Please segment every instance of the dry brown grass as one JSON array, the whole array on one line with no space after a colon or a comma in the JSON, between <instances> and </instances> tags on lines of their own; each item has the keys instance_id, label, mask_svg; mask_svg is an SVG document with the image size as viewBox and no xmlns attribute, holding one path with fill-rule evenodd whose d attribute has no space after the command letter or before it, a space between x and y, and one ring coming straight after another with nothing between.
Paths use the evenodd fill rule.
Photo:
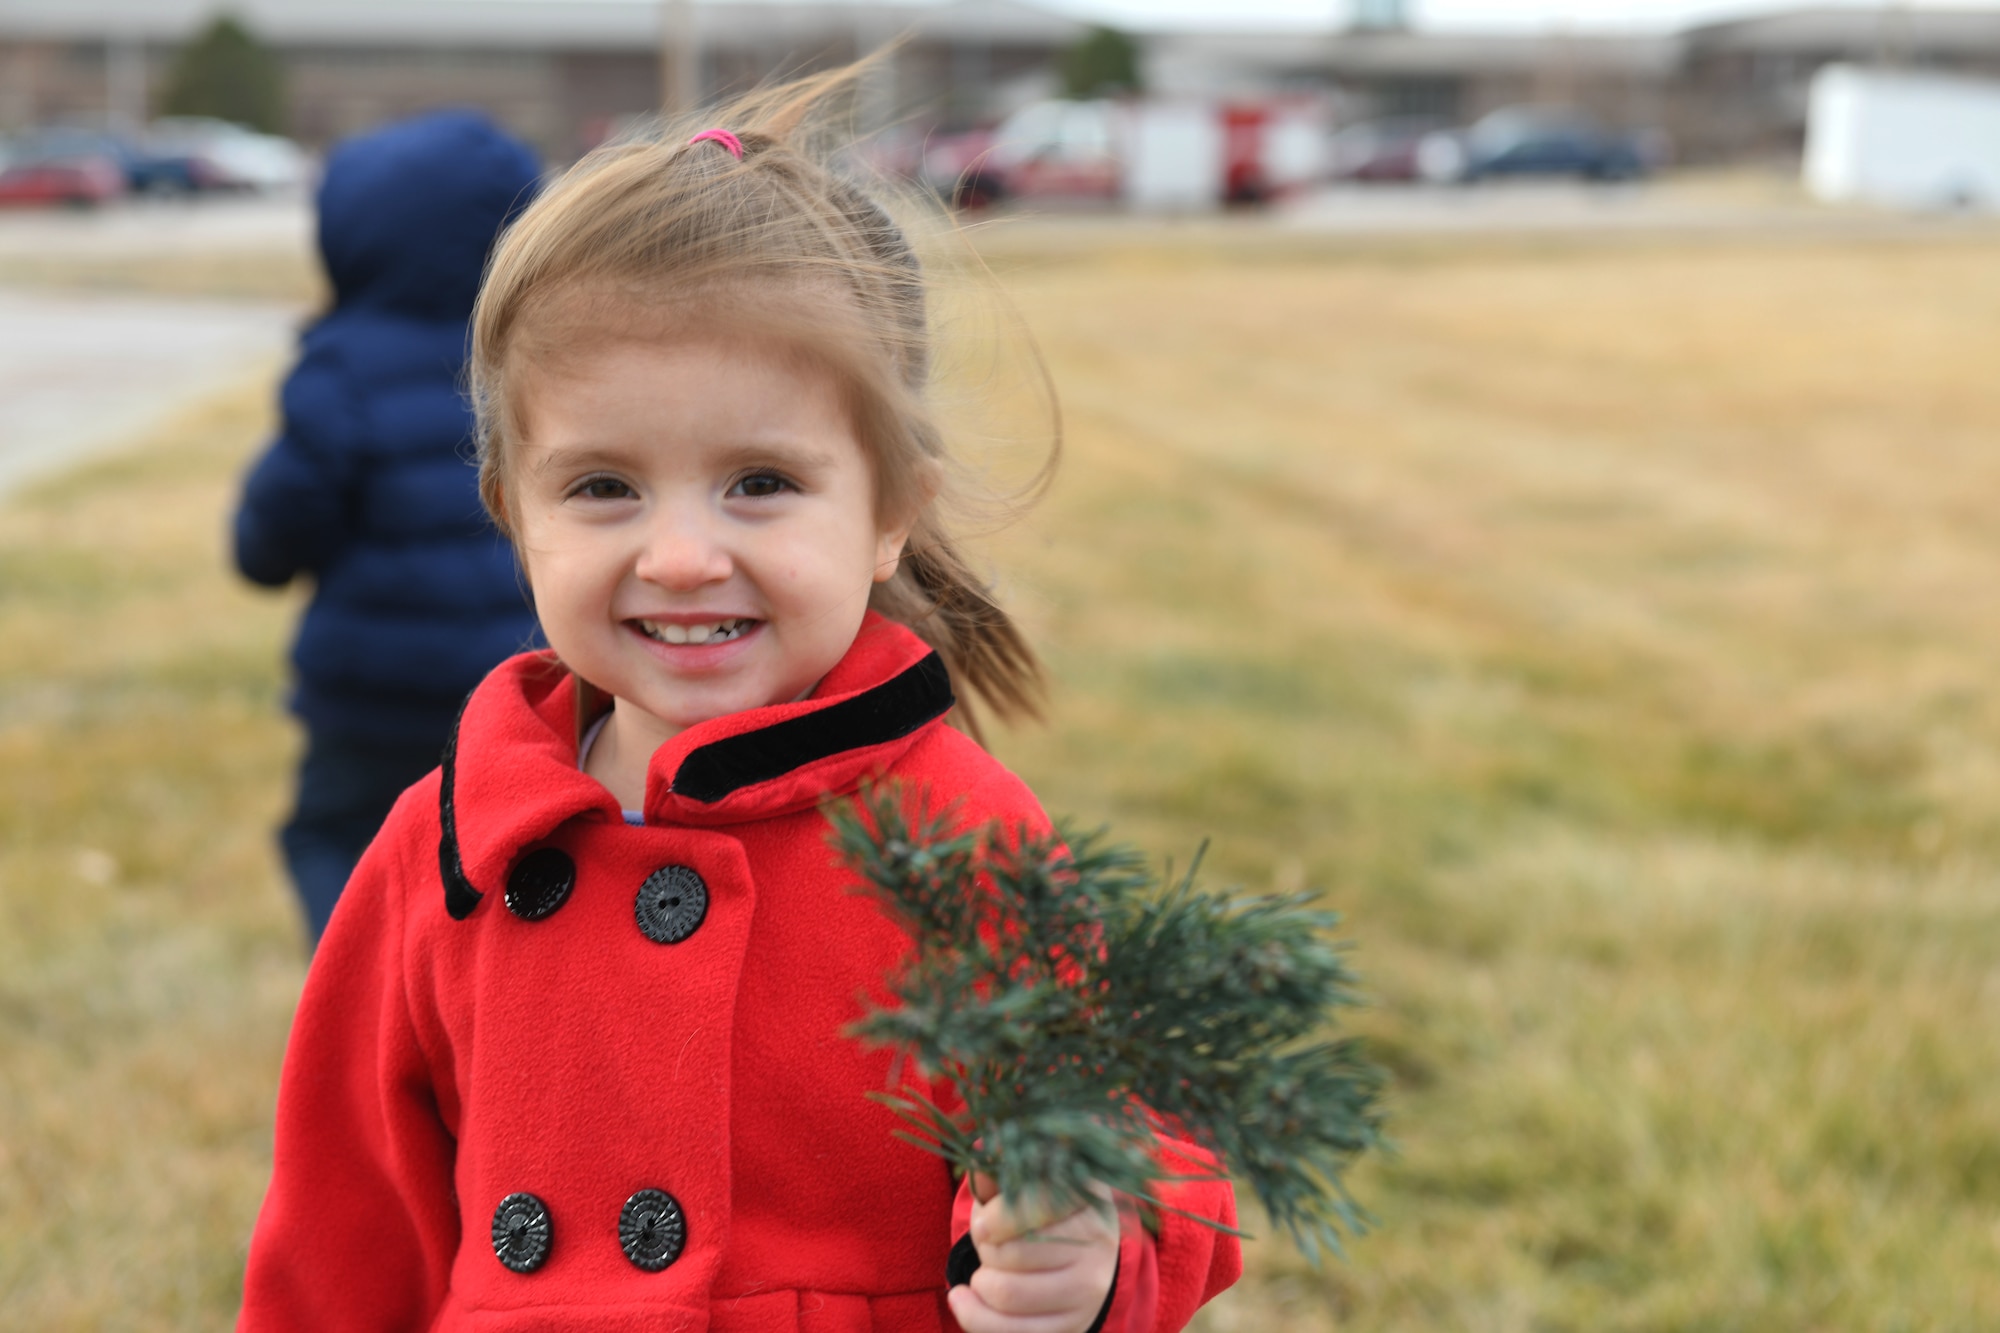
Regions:
<instances>
[{"instance_id":1,"label":"dry brown grass","mask_svg":"<svg viewBox=\"0 0 2000 1333\"><path fill-rule=\"evenodd\" d=\"M0 1326L23 1329L220 1328L233 1308L247 1233L268 1167L271 1099L278 1060L303 969L296 927L276 873L269 834L283 806L293 744L279 716L276 670L288 607L238 588L227 575L221 538L231 476L266 426L268 387L260 381L166 425L123 456L44 483L0 510L0 1067Z\"/></svg>"},{"instance_id":2,"label":"dry brown grass","mask_svg":"<svg viewBox=\"0 0 2000 1333\"><path fill-rule=\"evenodd\" d=\"M1212 833L1217 871L1253 885L1323 883L1347 917L1378 1004L1362 1021L1394 1073L1398 1157L1369 1165L1357 1182L1382 1227L1320 1273L1269 1244L1253 1251L1253 1278L1202 1317L1206 1330L1971 1329L2000 1325L2000 971L2000 526L1990 518L2000 476L2000 245L1986 242L1399 246L1036 245L1032 235L993 246L1065 393L1071 452L1045 509L996 544L995 558L1048 648L1061 686L1054 726L999 742L1050 804L1177 853ZM263 428L261 394L245 392L171 428L128 457L46 485L0 511L0 1059L0 1306L19 1327L194 1328L224 1324L265 1158L270 1087L299 966L266 832L282 807L292 743L276 712L286 607L232 587L217 542L233 474Z\"/></svg>"},{"instance_id":3,"label":"dry brown grass","mask_svg":"<svg viewBox=\"0 0 2000 1333\"><path fill-rule=\"evenodd\" d=\"M1399 1157L1362 1175L1384 1228L1321 1276L1269 1251L1212 1328L1972 1328L2000 1321L2000 1125L1983 1102L2000 1081L1999 895L2000 665L2000 394L2000 246L1786 246L1754 244L1224 257L1204 248L1021 266L1010 279L1044 340L1071 415L1073 463L1047 511L1002 554L1042 624L1065 689L1055 727L1006 746L1053 807L1100 816L1164 849L1214 833L1221 865L1251 883L1323 883L1347 912L1381 1005L1365 1022L1396 1071Z\"/></svg>"}]
</instances>

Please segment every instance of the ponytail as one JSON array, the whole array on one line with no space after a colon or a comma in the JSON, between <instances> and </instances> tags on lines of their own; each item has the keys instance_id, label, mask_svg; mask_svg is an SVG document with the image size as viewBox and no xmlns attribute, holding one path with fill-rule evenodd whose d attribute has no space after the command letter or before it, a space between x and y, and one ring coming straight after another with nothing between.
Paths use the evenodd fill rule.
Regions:
<instances>
[{"instance_id":1,"label":"ponytail","mask_svg":"<svg viewBox=\"0 0 2000 1333\"><path fill-rule=\"evenodd\" d=\"M882 615L905 624L940 654L961 697L959 720L970 735L983 740L978 718L963 695L971 693L985 709L1004 722L1041 719L1045 679L1042 665L1020 629L943 533L925 521L914 530L895 577L876 588L870 604Z\"/></svg>"}]
</instances>

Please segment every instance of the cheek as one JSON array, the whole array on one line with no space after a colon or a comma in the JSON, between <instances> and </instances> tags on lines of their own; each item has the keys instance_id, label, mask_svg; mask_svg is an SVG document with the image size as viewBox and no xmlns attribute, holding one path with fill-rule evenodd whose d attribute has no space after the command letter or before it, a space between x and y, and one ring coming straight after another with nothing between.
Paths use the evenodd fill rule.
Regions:
<instances>
[{"instance_id":1,"label":"cheek","mask_svg":"<svg viewBox=\"0 0 2000 1333\"><path fill-rule=\"evenodd\" d=\"M559 583L557 572L546 548L532 544L525 537L515 545L516 558L524 580L532 591L543 592L553 588Z\"/></svg>"},{"instance_id":2,"label":"cheek","mask_svg":"<svg viewBox=\"0 0 2000 1333\"><path fill-rule=\"evenodd\" d=\"M521 543L519 553L523 574L543 624L578 623L593 616L607 603L617 583L616 566L587 544L562 540L560 535L543 532L540 544Z\"/></svg>"}]
</instances>

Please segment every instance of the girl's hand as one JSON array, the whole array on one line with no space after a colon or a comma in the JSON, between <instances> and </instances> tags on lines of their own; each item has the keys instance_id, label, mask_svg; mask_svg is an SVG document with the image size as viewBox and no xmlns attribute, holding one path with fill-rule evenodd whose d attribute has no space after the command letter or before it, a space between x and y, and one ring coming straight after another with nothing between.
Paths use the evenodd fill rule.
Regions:
<instances>
[{"instance_id":1,"label":"girl's hand","mask_svg":"<svg viewBox=\"0 0 2000 1333\"><path fill-rule=\"evenodd\" d=\"M1102 1208L1087 1204L1061 1217L1031 1208L1010 1210L988 1178L975 1176L972 1183L975 1200L969 1232L981 1263L968 1284L951 1288L947 1298L953 1315L965 1333L1086 1333L1103 1307L1116 1271L1120 1240L1119 1225L1109 1189L1099 1185L1094 1191L1103 1201Z\"/></svg>"}]
</instances>

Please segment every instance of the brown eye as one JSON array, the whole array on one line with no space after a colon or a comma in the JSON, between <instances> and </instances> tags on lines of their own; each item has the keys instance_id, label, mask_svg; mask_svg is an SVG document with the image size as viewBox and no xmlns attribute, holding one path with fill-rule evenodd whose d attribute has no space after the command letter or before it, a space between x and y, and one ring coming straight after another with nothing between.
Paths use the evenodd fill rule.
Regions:
<instances>
[{"instance_id":1,"label":"brown eye","mask_svg":"<svg viewBox=\"0 0 2000 1333\"><path fill-rule=\"evenodd\" d=\"M585 482L578 493L590 498L607 500L624 498L632 494L630 487L618 479L609 477L598 477Z\"/></svg>"},{"instance_id":2,"label":"brown eye","mask_svg":"<svg viewBox=\"0 0 2000 1333\"><path fill-rule=\"evenodd\" d=\"M787 483L778 475L767 473L759 473L745 477L736 484L735 491L746 498L764 498L776 495L786 488Z\"/></svg>"}]
</instances>

